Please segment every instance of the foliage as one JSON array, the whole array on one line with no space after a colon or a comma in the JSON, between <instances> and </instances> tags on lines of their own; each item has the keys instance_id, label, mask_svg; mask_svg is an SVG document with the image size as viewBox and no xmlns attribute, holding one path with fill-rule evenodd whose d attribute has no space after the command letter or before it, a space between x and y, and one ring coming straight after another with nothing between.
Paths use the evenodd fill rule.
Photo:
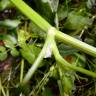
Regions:
<instances>
[{"instance_id":1,"label":"foliage","mask_svg":"<svg viewBox=\"0 0 96 96\"><path fill-rule=\"evenodd\" d=\"M96 64L95 66L96 60L96 53L93 52L96 46L96 21L95 23L96 17L96 5L94 0L25 0L23 1L43 17L48 22L49 26L53 26L57 28L55 29L46 30L49 31L45 33L47 24L42 22L38 19L34 20L39 23L37 24L29 19L27 14L32 14L30 13L24 13L21 7L22 14L17 8L19 7L14 5L12 0L0 0L0 15L1 13L0 20L0 96L27 96L92 96L96 96ZM66 40L62 44L63 38L61 41L56 34L56 40L54 33L56 31L58 35L60 32L55 30L57 29L61 31L65 34L65 33L77 39L77 44L79 40L88 44L95 46L89 49L94 48L93 51L88 51L87 49L82 49L82 47L87 48L82 45L78 45L76 48L75 40L74 42L69 44L68 45ZM46 27L44 31L42 24ZM91 79L90 76L94 76ZM22 0L17 0L22 2ZM72 47L70 44L73 44ZM50 31L52 31L51 33L50 35ZM73 38L69 38L70 40ZM22 15L25 14L26 16Z\"/></svg>"}]
</instances>

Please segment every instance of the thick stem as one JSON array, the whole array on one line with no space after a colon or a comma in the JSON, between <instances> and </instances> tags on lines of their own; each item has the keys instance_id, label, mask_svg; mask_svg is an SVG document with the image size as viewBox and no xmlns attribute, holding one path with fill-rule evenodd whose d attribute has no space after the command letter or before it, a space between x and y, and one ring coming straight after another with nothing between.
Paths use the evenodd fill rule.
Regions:
<instances>
[{"instance_id":1,"label":"thick stem","mask_svg":"<svg viewBox=\"0 0 96 96\"><path fill-rule=\"evenodd\" d=\"M30 7L22 0L10 0L19 10L33 22L43 30L46 32L48 31L48 29L52 26L46 21L37 13Z\"/></svg>"},{"instance_id":2,"label":"thick stem","mask_svg":"<svg viewBox=\"0 0 96 96\"><path fill-rule=\"evenodd\" d=\"M56 30L56 39L60 40L66 44L74 47L79 49L84 52L92 56L96 57L96 48L87 44L83 42L68 35Z\"/></svg>"},{"instance_id":3,"label":"thick stem","mask_svg":"<svg viewBox=\"0 0 96 96\"><path fill-rule=\"evenodd\" d=\"M29 70L25 76L24 80L23 80L23 84L26 84L30 80L34 73L39 66L40 63L43 59L45 55L48 53L49 54L48 52L50 51L51 53L52 47L51 47L53 43L51 42L55 35L54 33L54 28L53 27L48 30L48 35L47 35L47 38L42 50L41 51L37 59L35 60L34 64L32 66ZM47 51L48 51L48 52ZM46 52L47 52L47 53Z\"/></svg>"},{"instance_id":4,"label":"thick stem","mask_svg":"<svg viewBox=\"0 0 96 96\"><path fill-rule=\"evenodd\" d=\"M43 30L46 32L48 32L48 29L50 29L51 25L45 20L37 13L32 9L25 3L21 0L10 0L21 12L25 15L33 22ZM68 35L56 30L56 37L59 41L60 40L65 43L79 49L84 52L92 56L96 57L96 48L89 45L74 38Z\"/></svg>"},{"instance_id":5,"label":"thick stem","mask_svg":"<svg viewBox=\"0 0 96 96\"><path fill-rule=\"evenodd\" d=\"M24 78L23 82L21 83L25 84L29 81L38 67L41 61L42 61L46 51L47 43L48 42L46 42L43 48L38 57L32 66L28 71Z\"/></svg>"},{"instance_id":6,"label":"thick stem","mask_svg":"<svg viewBox=\"0 0 96 96\"><path fill-rule=\"evenodd\" d=\"M80 67L74 66L70 64L65 60L63 59L59 53L58 49L56 45L56 42L54 40L52 46L53 44L53 53L55 57L55 58L61 67L65 69L68 68L73 69L71 70L77 71L82 73L93 77L96 78L96 73L94 72L89 71Z\"/></svg>"}]
</instances>

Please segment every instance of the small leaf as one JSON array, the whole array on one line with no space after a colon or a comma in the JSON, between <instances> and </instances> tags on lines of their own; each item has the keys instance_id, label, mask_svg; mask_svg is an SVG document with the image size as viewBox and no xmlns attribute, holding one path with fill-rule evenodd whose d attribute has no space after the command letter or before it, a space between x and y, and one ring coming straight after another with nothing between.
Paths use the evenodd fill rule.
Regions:
<instances>
[{"instance_id":1,"label":"small leaf","mask_svg":"<svg viewBox=\"0 0 96 96\"><path fill-rule=\"evenodd\" d=\"M0 61L2 61L6 59L7 57L7 52L5 48L6 47L0 46Z\"/></svg>"},{"instance_id":2,"label":"small leaf","mask_svg":"<svg viewBox=\"0 0 96 96\"><path fill-rule=\"evenodd\" d=\"M60 0L47 0L47 1L50 5L52 12L57 12L59 1Z\"/></svg>"},{"instance_id":3,"label":"small leaf","mask_svg":"<svg viewBox=\"0 0 96 96\"><path fill-rule=\"evenodd\" d=\"M41 50L41 49L33 45L25 44L22 48L21 50L20 48L20 51L23 57L31 64L33 64L33 63Z\"/></svg>"},{"instance_id":4,"label":"small leaf","mask_svg":"<svg viewBox=\"0 0 96 96\"><path fill-rule=\"evenodd\" d=\"M83 54L81 54L77 53L72 56L73 57L72 62L71 64L76 66L83 67L83 69L86 65L85 66L86 62L86 56Z\"/></svg>"},{"instance_id":5,"label":"small leaf","mask_svg":"<svg viewBox=\"0 0 96 96\"><path fill-rule=\"evenodd\" d=\"M88 8L91 9L94 4L95 6L96 2L95 0L88 0L87 3L86 3Z\"/></svg>"},{"instance_id":6,"label":"small leaf","mask_svg":"<svg viewBox=\"0 0 96 96\"><path fill-rule=\"evenodd\" d=\"M0 21L0 26L5 27L7 27L9 29L16 28L20 23L20 21L19 20L15 20L5 19L7 20Z\"/></svg>"},{"instance_id":7,"label":"small leaf","mask_svg":"<svg viewBox=\"0 0 96 96\"><path fill-rule=\"evenodd\" d=\"M63 82L64 91L66 94L70 94L72 90L74 85L73 86L73 81L75 80L70 80L74 78L70 78L70 77L65 75L64 77L63 75L62 84Z\"/></svg>"},{"instance_id":8,"label":"small leaf","mask_svg":"<svg viewBox=\"0 0 96 96\"><path fill-rule=\"evenodd\" d=\"M13 48L11 51L11 55L15 57L19 55L19 52L15 49L17 48Z\"/></svg>"},{"instance_id":9,"label":"small leaf","mask_svg":"<svg viewBox=\"0 0 96 96\"><path fill-rule=\"evenodd\" d=\"M17 44L16 38L14 36L8 35L4 35L3 42L4 40L4 44L7 48L14 49L16 44Z\"/></svg>"},{"instance_id":10,"label":"small leaf","mask_svg":"<svg viewBox=\"0 0 96 96\"><path fill-rule=\"evenodd\" d=\"M0 10L4 10L6 8L12 7L14 5L8 0L0 0Z\"/></svg>"},{"instance_id":11,"label":"small leaf","mask_svg":"<svg viewBox=\"0 0 96 96\"><path fill-rule=\"evenodd\" d=\"M30 31L33 33L31 35L33 39L35 37L36 38L40 37L45 38L46 36L45 32L40 29L37 25L32 22L29 23Z\"/></svg>"},{"instance_id":12,"label":"small leaf","mask_svg":"<svg viewBox=\"0 0 96 96\"><path fill-rule=\"evenodd\" d=\"M60 53L63 57L66 56L71 55L79 51L78 49L70 47L66 45L62 44L61 43L58 47Z\"/></svg>"},{"instance_id":13,"label":"small leaf","mask_svg":"<svg viewBox=\"0 0 96 96\"><path fill-rule=\"evenodd\" d=\"M35 7L41 15L42 16L50 23L53 24L54 22L54 11L55 13L58 7L58 1L60 0L33 0L34 4L35 2ZM37 2L38 2L38 3L37 4Z\"/></svg>"},{"instance_id":14,"label":"small leaf","mask_svg":"<svg viewBox=\"0 0 96 96\"><path fill-rule=\"evenodd\" d=\"M77 12L73 12L75 11L71 12L68 16L66 23L65 22L64 27L65 29L74 30L82 30L85 26L89 26L92 25L93 20L92 19L88 19L90 18L86 16L86 17L80 14L82 13L77 14L79 13Z\"/></svg>"},{"instance_id":15,"label":"small leaf","mask_svg":"<svg viewBox=\"0 0 96 96\"><path fill-rule=\"evenodd\" d=\"M25 44L25 42L30 36L31 35L27 32L23 30L19 30L18 33L18 42L21 47L24 42Z\"/></svg>"},{"instance_id":16,"label":"small leaf","mask_svg":"<svg viewBox=\"0 0 96 96\"><path fill-rule=\"evenodd\" d=\"M68 13L68 8L64 5L59 5L57 13L58 15L59 21L65 19L67 17Z\"/></svg>"},{"instance_id":17,"label":"small leaf","mask_svg":"<svg viewBox=\"0 0 96 96\"><path fill-rule=\"evenodd\" d=\"M46 90L45 88L42 94L42 96L54 96L50 89L46 88Z\"/></svg>"},{"instance_id":18,"label":"small leaf","mask_svg":"<svg viewBox=\"0 0 96 96\"><path fill-rule=\"evenodd\" d=\"M16 38L12 37L14 36L6 35L6 38L5 36L4 42L5 46L11 49L14 48L16 43L17 43Z\"/></svg>"},{"instance_id":19,"label":"small leaf","mask_svg":"<svg viewBox=\"0 0 96 96\"><path fill-rule=\"evenodd\" d=\"M12 50L10 52L12 56L18 56L19 54L20 53L16 50L15 46L17 43L16 38L14 36L8 35L4 35L4 40L3 40L6 47Z\"/></svg>"}]
</instances>

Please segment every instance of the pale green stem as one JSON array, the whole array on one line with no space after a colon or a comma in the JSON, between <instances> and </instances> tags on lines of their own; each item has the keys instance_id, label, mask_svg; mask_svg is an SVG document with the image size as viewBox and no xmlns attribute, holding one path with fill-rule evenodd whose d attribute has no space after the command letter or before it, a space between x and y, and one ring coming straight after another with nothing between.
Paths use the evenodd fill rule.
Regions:
<instances>
[{"instance_id":1,"label":"pale green stem","mask_svg":"<svg viewBox=\"0 0 96 96\"><path fill-rule=\"evenodd\" d=\"M29 81L38 67L43 58L45 54L47 44L46 42L43 48L38 57L34 63L28 71L24 78L23 82L21 83L25 84Z\"/></svg>"},{"instance_id":2,"label":"pale green stem","mask_svg":"<svg viewBox=\"0 0 96 96\"><path fill-rule=\"evenodd\" d=\"M27 5L24 1L20 0L10 0L19 10L33 22L43 30L46 32L48 32L48 29L50 29L50 27L53 27L45 20L37 13ZM59 41L60 40L65 43L69 45L79 49L84 52L92 56L96 57L96 48L89 45L74 38L68 35L56 30L56 37Z\"/></svg>"},{"instance_id":3,"label":"pale green stem","mask_svg":"<svg viewBox=\"0 0 96 96\"><path fill-rule=\"evenodd\" d=\"M0 91L2 92L3 96L7 96L6 95L3 85L2 87L1 77L0 80Z\"/></svg>"},{"instance_id":4,"label":"pale green stem","mask_svg":"<svg viewBox=\"0 0 96 96\"><path fill-rule=\"evenodd\" d=\"M58 82L57 82L59 87L60 95L60 96L64 96L64 93L63 95L64 91L62 87L61 81L59 79Z\"/></svg>"},{"instance_id":5,"label":"pale green stem","mask_svg":"<svg viewBox=\"0 0 96 96\"><path fill-rule=\"evenodd\" d=\"M43 30L46 32L48 32L48 29L50 29L51 25L46 21L32 9L25 3L21 0L9 0L12 1L17 8L31 20L36 24ZM61 40L63 42L79 49L86 53L91 55L95 57L96 57L96 48L89 45L74 38L59 31L55 30L56 34L55 34L57 39ZM62 66L63 67L67 66L68 67L72 69L80 72L91 76L96 77L96 74L93 72L91 72L82 68L74 66L71 65L60 56L57 49L56 50L57 45L56 47L54 42L53 46L54 44L53 51L54 55L57 60ZM31 77L29 76L33 76L31 75L35 72L34 69L35 67L35 71L37 69L38 65L43 58L44 54L42 53L46 51L45 50L46 48L44 47L38 57L36 61L33 66L28 72L24 79L24 82L27 82Z\"/></svg>"},{"instance_id":6,"label":"pale green stem","mask_svg":"<svg viewBox=\"0 0 96 96\"><path fill-rule=\"evenodd\" d=\"M23 76L24 70L24 59L22 59L21 62L21 69L20 78L20 82L24 81L23 80Z\"/></svg>"},{"instance_id":7,"label":"pale green stem","mask_svg":"<svg viewBox=\"0 0 96 96\"><path fill-rule=\"evenodd\" d=\"M69 68L75 71L81 72L82 73L93 77L96 78L96 73L94 72L89 71L80 67L74 66L70 64L65 60L63 59L59 53L58 48L57 48L55 40L53 42L53 53L55 57L55 58L61 67L65 69L65 68Z\"/></svg>"},{"instance_id":8,"label":"pale green stem","mask_svg":"<svg viewBox=\"0 0 96 96\"><path fill-rule=\"evenodd\" d=\"M60 40L66 44L74 47L79 49L84 52L92 56L96 57L96 48L85 43L81 41L70 36L59 31L56 31L56 39Z\"/></svg>"},{"instance_id":9,"label":"pale green stem","mask_svg":"<svg viewBox=\"0 0 96 96\"><path fill-rule=\"evenodd\" d=\"M30 80L34 73L39 66L40 63L43 60L44 56L45 56L47 51L48 51L48 48L50 51L51 52L51 46L52 46L52 42L51 41L52 41L54 34L52 33L52 31L55 32L53 31L54 30L54 28L52 28L48 32L47 38L45 44L44 44L43 48L40 53L36 60L35 61L31 68L28 70L27 74L25 76L24 80L23 80L23 84L26 84ZM51 33L52 33L52 34Z\"/></svg>"},{"instance_id":10,"label":"pale green stem","mask_svg":"<svg viewBox=\"0 0 96 96\"><path fill-rule=\"evenodd\" d=\"M37 13L30 7L22 0L10 0L19 10L33 22L43 30L46 32L48 31L48 29L52 26L46 21Z\"/></svg>"}]
</instances>

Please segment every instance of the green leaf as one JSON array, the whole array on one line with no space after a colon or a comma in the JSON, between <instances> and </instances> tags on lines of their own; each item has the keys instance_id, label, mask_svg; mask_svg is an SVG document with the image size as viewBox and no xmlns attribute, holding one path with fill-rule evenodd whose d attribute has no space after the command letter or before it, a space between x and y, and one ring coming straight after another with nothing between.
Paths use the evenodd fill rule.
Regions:
<instances>
[{"instance_id":1,"label":"green leaf","mask_svg":"<svg viewBox=\"0 0 96 96\"><path fill-rule=\"evenodd\" d=\"M73 81L75 80L70 80L74 78L70 78L70 77L65 75L62 80L63 84L64 92L67 94L71 94L73 87Z\"/></svg>"},{"instance_id":2,"label":"green leaf","mask_svg":"<svg viewBox=\"0 0 96 96\"><path fill-rule=\"evenodd\" d=\"M15 47L17 43L16 38L14 36L8 35L4 35L3 42L4 40L5 47L9 48L10 49L12 50L10 52L12 56L18 56L19 54L19 53Z\"/></svg>"},{"instance_id":3,"label":"green leaf","mask_svg":"<svg viewBox=\"0 0 96 96\"><path fill-rule=\"evenodd\" d=\"M23 30L19 30L18 33L18 43L21 48L20 50L21 54L23 57L24 58L31 64L33 64L33 63L37 56L37 53L38 55L40 51L41 50L33 45L27 44L25 43L26 41L30 36L31 35L27 32Z\"/></svg>"},{"instance_id":4,"label":"green leaf","mask_svg":"<svg viewBox=\"0 0 96 96\"><path fill-rule=\"evenodd\" d=\"M54 13L57 11L59 0L33 0L34 3L35 1L35 9L37 9L37 10L46 20L52 24L54 23ZM37 2L38 2L38 3L37 4Z\"/></svg>"},{"instance_id":5,"label":"green leaf","mask_svg":"<svg viewBox=\"0 0 96 96\"><path fill-rule=\"evenodd\" d=\"M60 81L61 85L60 83L61 87L60 85L62 92L61 90L61 94L67 94L63 96L69 95L67 96L72 96L72 90L73 90L75 86L74 87L74 82L75 78L74 73L73 71L69 69L70 70L65 70L61 68L59 69L60 79L61 83Z\"/></svg>"},{"instance_id":6,"label":"green leaf","mask_svg":"<svg viewBox=\"0 0 96 96\"><path fill-rule=\"evenodd\" d=\"M15 57L19 55L19 52L15 49L17 48L13 48L11 51L11 55Z\"/></svg>"},{"instance_id":7,"label":"green leaf","mask_svg":"<svg viewBox=\"0 0 96 96\"><path fill-rule=\"evenodd\" d=\"M66 29L73 30L82 30L86 25L87 27L92 25L93 20L91 19L88 18L90 17L84 16L80 13L78 14L79 13L74 11L72 12L68 15L68 16L67 20L64 25L65 30Z\"/></svg>"},{"instance_id":8,"label":"green leaf","mask_svg":"<svg viewBox=\"0 0 96 96\"><path fill-rule=\"evenodd\" d=\"M12 7L12 3L8 0L1 0L0 3L0 10L4 10L6 8Z\"/></svg>"},{"instance_id":9,"label":"green leaf","mask_svg":"<svg viewBox=\"0 0 96 96\"><path fill-rule=\"evenodd\" d=\"M7 57L7 52L5 47L1 46L0 47L0 61L2 61L6 59Z\"/></svg>"},{"instance_id":10,"label":"green leaf","mask_svg":"<svg viewBox=\"0 0 96 96\"><path fill-rule=\"evenodd\" d=\"M94 0L88 0L87 3L86 3L88 8L91 9L94 4L95 6L96 1Z\"/></svg>"},{"instance_id":11,"label":"green leaf","mask_svg":"<svg viewBox=\"0 0 96 96\"><path fill-rule=\"evenodd\" d=\"M18 20L14 20L6 19L2 21L0 21L0 26L5 27L9 29L16 28L20 23L20 21Z\"/></svg>"},{"instance_id":12,"label":"green leaf","mask_svg":"<svg viewBox=\"0 0 96 96\"><path fill-rule=\"evenodd\" d=\"M31 35L27 32L23 30L19 30L17 34L18 34L18 42L21 47L23 44L24 42L25 44L25 42L30 36Z\"/></svg>"},{"instance_id":13,"label":"green leaf","mask_svg":"<svg viewBox=\"0 0 96 96\"><path fill-rule=\"evenodd\" d=\"M41 50L41 49L32 44L33 45L26 44L24 45L23 45L22 49L20 49L21 54L30 64L34 64L33 63Z\"/></svg>"},{"instance_id":14,"label":"green leaf","mask_svg":"<svg viewBox=\"0 0 96 96\"><path fill-rule=\"evenodd\" d=\"M45 88L42 94L42 96L54 96L50 89L46 88L46 90Z\"/></svg>"},{"instance_id":15,"label":"green leaf","mask_svg":"<svg viewBox=\"0 0 96 96\"><path fill-rule=\"evenodd\" d=\"M29 25L31 33L32 38L39 38L37 37L41 38L39 37L44 38L46 37L46 36L45 32L40 29L37 25L32 22L30 22Z\"/></svg>"},{"instance_id":16,"label":"green leaf","mask_svg":"<svg viewBox=\"0 0 96 96\"><path fill-rule=\"evenodd\" d=\"M57 13L58 15L59 21L65 19L67 17L68 13L68 9L66 5L59 5Z\"/></svg>"},{"instance_id":17,"label":"green leaf","mask_svg":"<svg viewBox=\"0 0 96 96\"><path fill-rule=\"evenodd\" d=\"M48 3L50 5L52 12L57 12L59 1L60 0L41 0L44 2Z\"/></svg>"},{"instance_id":18,"label":"green leaf","mask_svg":"<svg viewBox=\"0 0 96 96\"><path fill-rule=\"evenodd\" d=\"M4 42L5 46L11 49L15 47L15 45L17 42L15 37L10 35L5 35L4 40Z\"/></svg>"},{"instance_id":19,"label":"green leaf","mask_svg":"<svg viewBox=\"0 0 96 96\"><path fill-rule=\"evenodd\" d=\"M62 44L61 43L58 47L60 53L63 57L66 56L71 55L79 51L78 49L70 47L66 45Z\"/></svg>"},{"instance_id":20,"label":"green leaf","mask_svg":"<svg viewBox=\"0 0 96 96\"><path fill-rule=\"evenodd\" d=\"M83 54L76 53L71 57L73 58L71 64L76 66L83 67L83 69L86 65L85 66L86 62L86 56Z\"/></svg>"}]
</instances>

